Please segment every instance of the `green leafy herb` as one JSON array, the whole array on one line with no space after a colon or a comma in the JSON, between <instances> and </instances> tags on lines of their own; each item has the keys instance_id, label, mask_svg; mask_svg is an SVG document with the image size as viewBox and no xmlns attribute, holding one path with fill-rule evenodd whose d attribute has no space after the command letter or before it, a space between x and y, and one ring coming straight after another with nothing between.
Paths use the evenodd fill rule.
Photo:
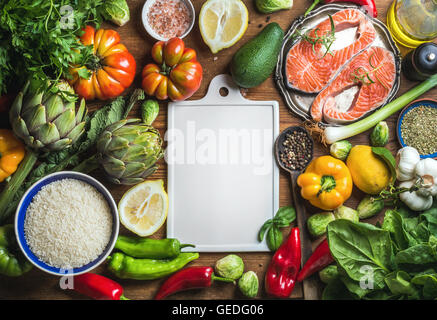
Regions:
<instances>
[{"instance_id":1,"label":"green leafy herb","mask_svg":"<svg viewBox=\"0 0 437 320\"><path fill-rule=\"evenodd\" d=\"M267 244L270 250L275 251L278 249L282 242L283 238L282 234L279 228L288 227L296 218L296 213L294 208L290 206L286 206L280 208L275 215L273 219L268 219L263 225L260 230L258 234L258 240L262 243L267 232Z\"/></svg>"},{"instance_id":2,"label":"green leafy herb","mask_svg":"<svg viewBox=\"0 0 437 320\"><path fill-rule=\"evenodd\" d=\"M372 69L368 71L363 67L357 67L351 74L352 80L356 83L361 83L364 85L369 85L375 83L375 81L369 76L373 73L375 78L385 89L390 90L384 83L384 82L379 79L377 75L376 71L380 69L383 65L381 64L378 66L374 67L371 60L375 53L372 53L369 58L369 65L370 65Z\"/></svg>"},{"instance_id":3,"label":"green leafy herb","mask_svg":"<svg viewBox=\"0 0 437 320\"><path fill-rule=\"evenodd\" d=\"M52 90L56 90L57 81L62 77L68 77L69 69L72 64L85 63L92 51L77 41L77 36L81 34L81 29L87 24L94 24L99 25L101 21L100 10L103 0L7 0L0 3L0 94L7 92L8 87L12 86L17 87L30 77L37 81L40 88L47 89L50 82ZM89 74L82 73L81 77L88 77Z\"/></svg>"},{"instance_id":4,"label":"green leafy herb","mask_svg":"<svg viewBox=\"0 0 437 320\"><path fill-rule=\"evenodd\" d=\"M333 44L335 40L335 25L331 15L328 15L330 22L331 26L331 30L325 34L319 35L320 29L318 28L314 29L314 36L310 35L312 30L309 30L305 32L299 31L301 30L296 30L296 37L311 44L313 52L316 56L316 46L319 44L326 49L323 55L320 59L322 59L328 54L333 55L330 49Z\"/></svg>"},{"instance_id":5,"label":"green leafy herb","mask_svg":"<svg viewBox=\"0 0 437 320\"><path fill-rule=\"evenodd\" d=\"M283 236L281 231L280 230L277 226L273 224L269 229L267 233L267 244L270 250L272 251L276 251L281 245L283 240Z\"/></svg>"}]
</instances>

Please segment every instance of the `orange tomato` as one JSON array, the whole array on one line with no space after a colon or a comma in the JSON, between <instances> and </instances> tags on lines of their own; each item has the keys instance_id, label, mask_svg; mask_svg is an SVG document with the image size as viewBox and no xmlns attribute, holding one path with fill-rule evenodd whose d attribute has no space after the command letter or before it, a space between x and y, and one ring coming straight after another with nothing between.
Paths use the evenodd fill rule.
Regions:
<instances>
[{"instance_id":1,"label":"orange tomato","mask_svg":"<svg viewBox=\"0 0 437 320\"><path fill-rule=\"evenodd\" d=\"M151 52L152 57L155 62L146 65L142 72L142 88L148 95L153 96L160 100L164 100L168 98L174 101L179 101L184 100L192 96L199 88L202 80L203 70L200 64L196 59L196 52L190 48L186 48L184 42L179 38L172 38L166 42L160 41L153 46Z\"/></svg>"},{"instance_id":2,"label":"orange tomato","mask_svg":"<svg viewBox=\"0 0 437 320\"><path fill-rule=\"evenodd\" d=\"M93 45L93 60L82 66L76 66L70 69L72 77L69 81L78 95L88 100L98 99L103 100L111 99L121 95L124 90L131 85L135 77L136 65L135 60L124 45L120 43L120 36L116 31L112 30L99 29L96 31L92 26L86 26L80 40L86 46ZM80 76L80 73L89 71L92 75L87 79Z\"/></svg>"}]
</instances>

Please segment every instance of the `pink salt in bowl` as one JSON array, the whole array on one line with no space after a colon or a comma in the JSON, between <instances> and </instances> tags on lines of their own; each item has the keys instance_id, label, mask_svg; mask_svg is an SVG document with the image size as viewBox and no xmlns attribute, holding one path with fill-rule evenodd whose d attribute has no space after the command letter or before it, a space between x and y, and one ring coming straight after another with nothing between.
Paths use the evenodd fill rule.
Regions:
<instances>
[{"instance_id":1,"label":"pink salt in bowl","mask_svg":"<svg viewBox=\"0 0 437 320\"><path fill-rule=\"evenodd\" d=\"M193 5L190 0L147 0L144 4L142 10L142 23L147 33L153 38L160 41L166 41L174 37L183 38L189 34L193 27L195 22L195 10Z\"/></svg>"}]
</instances>

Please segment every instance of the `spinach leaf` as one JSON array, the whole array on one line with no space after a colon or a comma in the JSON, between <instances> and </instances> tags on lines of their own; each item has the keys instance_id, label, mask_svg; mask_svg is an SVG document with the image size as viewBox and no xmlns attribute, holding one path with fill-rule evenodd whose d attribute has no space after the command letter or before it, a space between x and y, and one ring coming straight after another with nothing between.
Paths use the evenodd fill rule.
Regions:
<instances>
[{"instance_id":1,"label":"spinach leaf","mask_svg":"<svg viewBox=\"0 0 437 320\"><path fill-rule=\"evenodd\" d=\"M423 289L422 294L424 299L437 299L437 276L436 272L431 274L423 274L415 276L412 280L412 283L414 283L418 285L423 286Z\"/></svg>"},{"instance_id":2,"label":"spinach leaf","mask_svg":"<svg viewBox=\"0 0 437 320\"><path fill-rule=\"evenodd\" d=\"M337 278L328 283L324 290L322 294L322 300L356 300L359 298L358 297L351 293L344 284L339 278Z\"/></svg>"},{"instance_id":3,"label":"spinach leaf","mask_svg":"<svg viewBox=\"0 0 437 320\"><path fill-rule=\"evenodd\" d=\"M392 239L395 245L398 250L403 250L409 247L410 240L406 231L404 228L403 220L401 216L397 212L393 210L387 210L385 214L384 220L383 222L382 229L389 231Z\"/></svg>"},{"instance_id":4,"label":"spinach leaf","mask_svg":"<svg viewBox=\"0 0 437 320\"><path fill-rule=\"evenodd\" d=\"M420 218L426 221L428 225L428 230L429 228L430 233L437 237L437 208L432 208L426 211L421 214Z\"/></svg>"},{"instance_id":5,"label":"spinach leaf","mask_svg":"<svg viewBox=\"0 0 437 320\"><path fill-rule=\"evenodd\" d=\"M394 295L403 295L410 296L414 298L419 298L419 292L417 288L411 282L411 277L406 272L402 271L396 271L391 273L386 276L385 281L390 291Z\"/></svg>"},{"instance_id":6,"label":"spinach leaf","mask_svg":"<svg viewBox=\"0 0 437 320\"><path fill-rule=\"evenodd\" d=\"M416 273L428 269L434 265L437 261L437 256L436 251L431 245L427 244L419 244L414 246L413 246L406 249L397 253L395 257L395 262L400 269L407 271L411 273Z\"/></svg>"},{"instance_id":7,"label":"spinach leaf","mask_svg":"<svg viewBox=\"0 0 437 320\"><path fill-rule=\"evenodd\" d=\"M393 254L392 245L389 232L378 228L372 225L364 223L355 223L348 220L341 219L331 222L328 226L327 236L332 256L340 267L344 269L348 276L353 280L360 281L365 274L365 270L370 270L374 279L374 289L381 289L385 287L384 277L391 271L393 264Z\"/></svg>"}]
</instances>

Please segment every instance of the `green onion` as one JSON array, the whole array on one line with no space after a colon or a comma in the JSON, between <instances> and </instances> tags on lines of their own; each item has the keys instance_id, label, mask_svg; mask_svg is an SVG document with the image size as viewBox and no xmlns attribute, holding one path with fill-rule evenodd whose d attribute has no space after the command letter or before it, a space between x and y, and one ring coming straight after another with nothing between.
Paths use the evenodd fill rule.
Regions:
<instances>
[{"instance_id":1,"label":"green onion","mask_svg":"<svg viewBox=\"0 0 437 320\"><path fill-rule=\"evenodd\" d=\"M387 104L369 116L357 122L341 127L327 127L323 133L323 141L329 144L357 135L373 127L381 121L382 121L401 109L406 105L437 85L437 74L435 74L417 86L411 89L393 101Z\"/></svg>"}]
</instances>

